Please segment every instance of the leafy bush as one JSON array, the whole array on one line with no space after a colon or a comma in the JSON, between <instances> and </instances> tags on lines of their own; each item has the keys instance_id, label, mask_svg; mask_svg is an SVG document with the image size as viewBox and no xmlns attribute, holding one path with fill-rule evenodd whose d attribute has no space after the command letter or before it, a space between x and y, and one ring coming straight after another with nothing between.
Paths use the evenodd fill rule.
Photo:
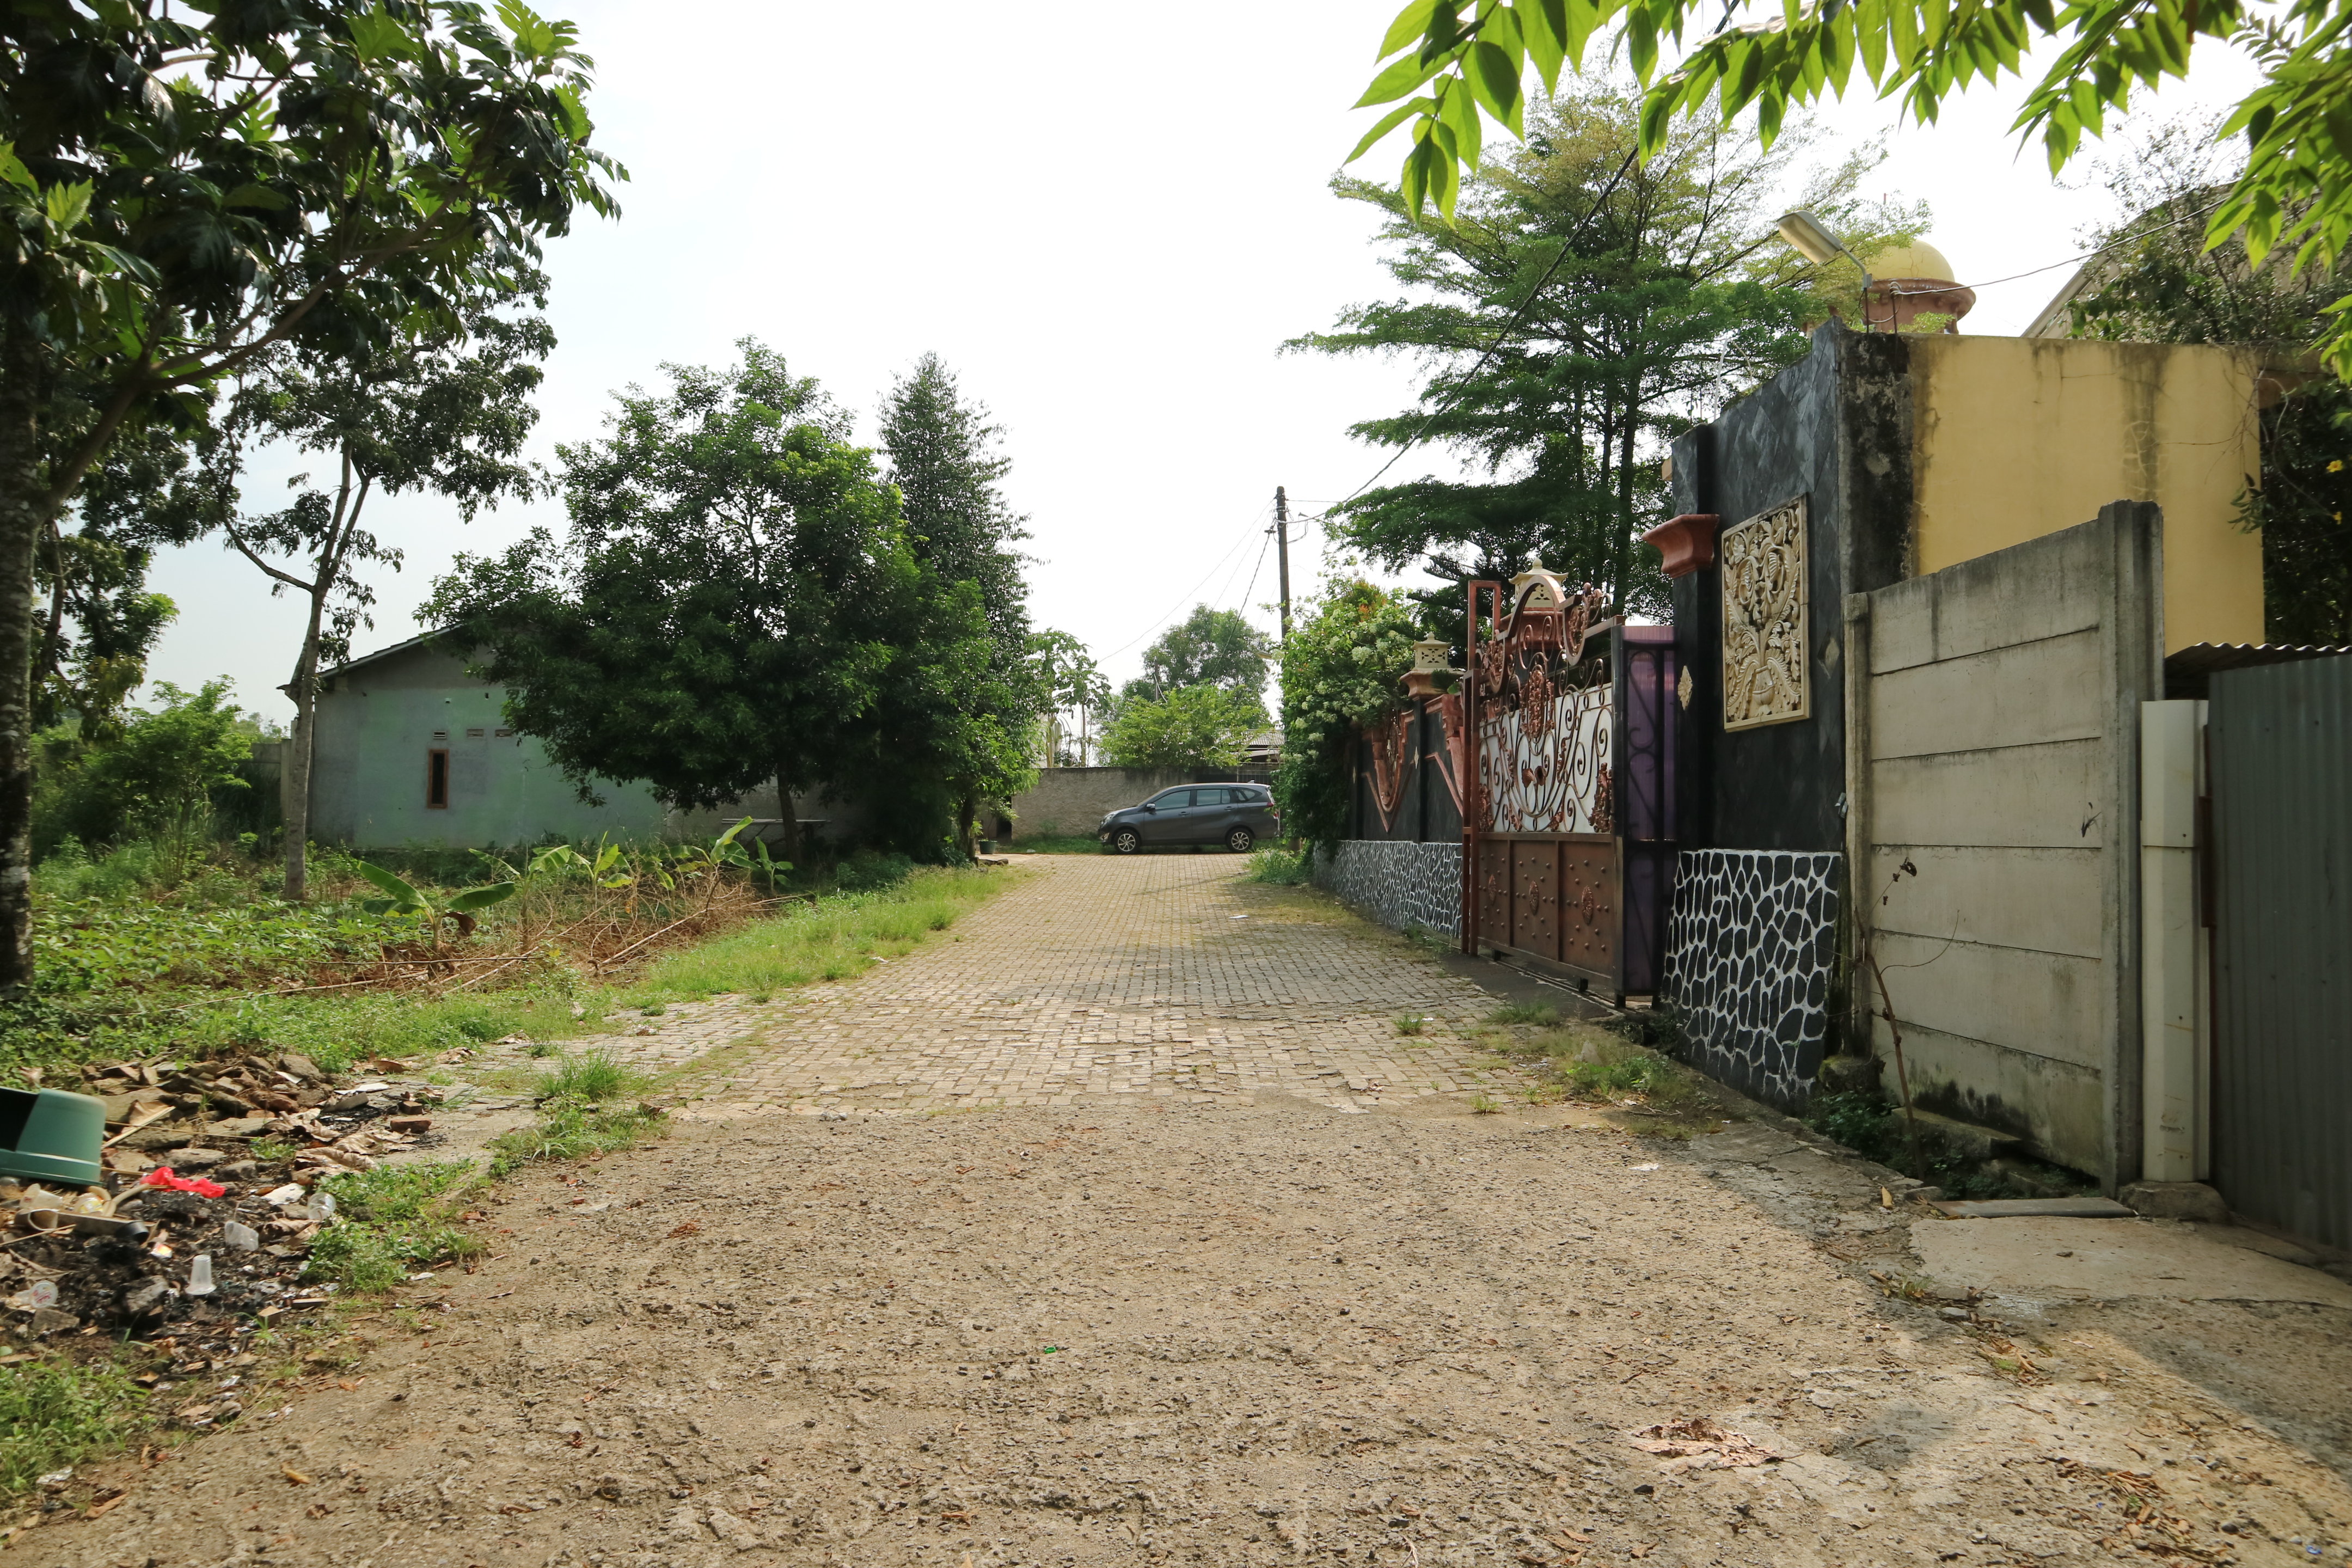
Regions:
<instances>
[{"instance_id":1,"label":"leafy bush","mask_svg":"<svg viewBox=\"0 0 2352 1568\"><path fill-rule=\"evenodd\" d=\"M1275 885L1301 885L1311 879L1311 851L1293 851L1272 846L1256 847L1250 853L1245 879L1253 882Z\"/></svg>"},{"instance_id":2,"label":"leafy bush","mask_svg":"<svg viewBox=\"0 0 2352 1568\"><path fill-rule=\"evenodd\" d=\"M113 843L131 836L149 836L186 854L209 823L215 795L250 789L240 773L259 731L252 720L229 704L230 686L224 680L208 682L193 692L159 681L160 707L136 710L119 735L89 747L78 733L59 729L45 732L37 749L42 778L37 785L34 829L37 857L71 837L86 843Z\"/></svg>"},{"instance_id":3,"label":"leafy bush","mask_svg":"<svg viewBox=\"0 0 2352 1568\"><path fill-rule=\"evenodd\" d=\"M840 863L836 870L836 883L845 891L866 891L892 886L905 879L913 870L913 861L906 855L860 850Z\"/></svg>"},{"instance_id":4,"label":"leafy bush","mask_svg":"<svg viewBox=\"0 0 2352 1568\"><path fill-rule=\"evenodd\" d=\"M1251 736L1269 727L1269 719L1261 701L1251 692L1209 684L1182 687L1158 697L1139 693L1124 700L1102 738L1103 755L1112 765L1137 768L1235 768L1245 755Z\"/></svg>"},{"instance_id":5,"label":"leafy bush","mask_svg":"<svg viewBox=\"0 0 2352 1568\"><path fill-rule=\"evenodd\" d=\"M1349 806L1349 749L1359 729L1393 712L1402 700L1398 683L1412 663L1411 645L1421 634L1410 606L1368 582L1337 584L1290 637L1282 665L1284 754L1274 785L1286 831L1315 846L1337 844L1346 835Z\"/></svg>"}]
</instances>

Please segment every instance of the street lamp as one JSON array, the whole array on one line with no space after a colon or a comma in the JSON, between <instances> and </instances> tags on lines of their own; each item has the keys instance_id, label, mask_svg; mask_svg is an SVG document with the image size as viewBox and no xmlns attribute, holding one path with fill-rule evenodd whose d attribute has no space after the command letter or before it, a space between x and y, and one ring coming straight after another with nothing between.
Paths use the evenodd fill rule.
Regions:
<instances>
[{"instance_id":1,"label":"street lamp","mask_svg":"<svg viewBox=\"0 0 2352 1568\"><path fill-rule=\"evenodd\" d=\"M1865 332L1872 330L1867 299L1874 280L1865 264L1831 234L1812 214L1800 208L1783 215L1775 225L1782 239L1819 267L1827 265L1835 256L1843 255L1854 263L1863 277L1862 297Z\"/></svg>"}]
</instances>

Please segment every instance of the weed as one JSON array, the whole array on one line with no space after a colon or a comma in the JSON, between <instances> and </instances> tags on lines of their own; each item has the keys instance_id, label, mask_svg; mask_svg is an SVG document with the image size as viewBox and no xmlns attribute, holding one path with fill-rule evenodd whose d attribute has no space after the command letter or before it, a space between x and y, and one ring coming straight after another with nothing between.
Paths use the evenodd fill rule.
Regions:
<instances>
[{"instance_id":1,"label":"weed","mask_svg":"<svg viewBox=\"0 0 2352 1568\"><path fill-rule=\"evenodd\" d=\"M1422 1035L1430 1020L1422 1016L1402 1016L1393 1020L1395 1030L1401 1036L1412 1037Z\"/></svg>"},{"instance_id":2,"label":"weed","mask_svg":"<svg viewBox=\"0 0 2352 1568\"><path fill-rule=\"evenodd\" d=\"M532 1058L542 1059L559 1055L561 1049L551 1042L541 1041L534 1041L528 1047L527 1055Z\"/></svg>"},{"instance_id":3,"label":"weed","mask_svg":"<svg viewBox=\"0 0 2352 1568\"><path fill-rule=\"evenodd\" d=\"M667 1010L667 1004L656 1001L642 1008L642 1016L647 1017L660 1016L666 1014Z\"/></svg>"},{"instance_id":4,"label":"weed","mask_svg":"<svg viewBox=\"0 0 2352 1568\"><path fill-rule=\"evenodd\" d=\"M556 1068L541 1076L536 1089L542 1100L596 1104L629 1093L642 1086L643 1077L604 1050L584 1055L563 1055Z\"/></svg>"},{"instance_id":5,"label":"weed","mask_svg":"<svg viewBox=\"0 0 2352 1568\"><path fill-rule=\"evenodd\" d=\"M1533 1026L1546 1027L1556 1027L1561 1021L1557 1008L1548 1004L1532 1005L1511 1005L1497 1009L1488 1016L1490 1023L1506 1026Z\"/></svg>"},{"instance_id":6,"label":"weed","mask_svg":"<svg viewBox=\"0 0 2352 1568\"><path fill-rule=\"evenodd\" d=\"M1272 846L1254 849L1250 854L1244 879L1256 883L1285 886L1299 885L1308 882L1311 873L1311 851L1293 851Z\"/></svg>"},{"instance_id":7,"label":"weed","mask_svg":"<svg viewBox=\"0 0 2352 1568\"><path fill-rule=\"evenodd\" d=\"M537 1125L499 1135L492 1143L491 1175L502 1176L526 1163L540 1160L570 1160L629 1148L662 1128L664 1112L648 1106L604 1107L561 1100L546 1106Z\"/></svg>"},{"instance_id":8,"label":"weed","mask_svg":"<svg viewBox=\"0 0 2352 1568\"><path fill-rule=\"evenodd\" d=\"M339 1216L317 1237L304 1277L326 1279L354 1294L376 1294L402 1282L413 1269L441 1261L471 1256L483 1250L483 1244L455 1223L479 1178L468 1161L386 1166L327 1177L319 1185L336 1198Z\"/></svg>"},{"instance_id":9,"label":"weed","mask_svg":"<svg viewBox=\"0 0 2352 1568\"><path fill-rule=\"evenodd\" d=\"M0 1496L16 1496L29 1489L40 1476L71 1466L88 1456L119 1446L142 1422L146 1395L120 1363L101 1360L79 1364L41 1361L0 1368Z\"/></svg>"},{"instance_id":10,"label":"weed","mask_svg":"<svg viewBox=\"0 0 2352 1568\"><path fill-rule=\"evenodd\" d=\"M1489 1095L1482 1091L1473 1095L1469 1105L1474 1113L1483 1115L1498 1113L1502 1108L1500 1104Z\"/></svg>"},{"instance_id":11,"label":"weed","mask_svg":"<svg viewBox=\"0 0 2352 1568\"><path fill-rule=\"evenodd\" d=\"M247 1153L250 1158L264 1163L275 1163L289 1160L299 1152L294 1144L281 1140L265 1138L253 1141L247 1146Z\"/></svg>"}]
</instances>

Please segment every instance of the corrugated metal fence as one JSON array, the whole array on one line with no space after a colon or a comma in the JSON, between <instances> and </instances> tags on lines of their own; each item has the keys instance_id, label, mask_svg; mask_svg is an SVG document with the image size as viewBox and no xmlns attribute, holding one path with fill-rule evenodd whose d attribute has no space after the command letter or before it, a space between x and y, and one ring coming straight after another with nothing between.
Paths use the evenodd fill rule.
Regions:
<instances>
[{"instance_id":1,"label":"corrugated metal fence","mask_svg":"<svg viewBox=\"0 0 2352 1568\"><path fill-rule=\"evenodd\" d=\"M2208 732L2212 794L2215 998L2214 1168L2216 1184L2235 1211L2312 1239L2352 1248L2352 657L2219 672L2211 679Z\"/></svg>"}]
</instances>

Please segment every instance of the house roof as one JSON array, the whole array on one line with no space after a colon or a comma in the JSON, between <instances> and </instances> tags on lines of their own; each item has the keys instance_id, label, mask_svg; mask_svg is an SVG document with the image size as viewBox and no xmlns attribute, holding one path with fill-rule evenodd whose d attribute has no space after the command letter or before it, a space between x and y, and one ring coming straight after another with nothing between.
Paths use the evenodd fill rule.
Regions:
<instances>
[{"instance_id":1,"label":"house roof","mask_svg":"<svg viewBox=\"0 0 2352 1568\"><path fill-rule=\"evenodd\" d=\"M425 647L446 634L446 628L435 628L420 635L345 661L320 672L321 679L342 675L393 658Z\"/></svg>"}]
</instances>

